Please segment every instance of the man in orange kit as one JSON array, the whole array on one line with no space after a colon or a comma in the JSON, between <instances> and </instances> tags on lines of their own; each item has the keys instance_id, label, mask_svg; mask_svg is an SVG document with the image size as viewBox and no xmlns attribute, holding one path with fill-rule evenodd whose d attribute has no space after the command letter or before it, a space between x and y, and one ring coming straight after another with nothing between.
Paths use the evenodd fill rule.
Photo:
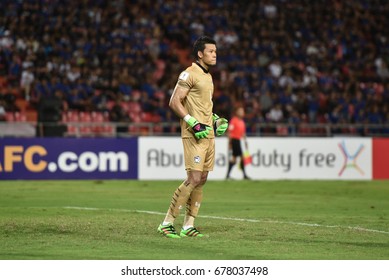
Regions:
<instances>
[{"instance_id":1,"label":"man in orange kit","mask_svg":"<svg viewBox=\"0 0 389 280\"><path fill-rule=\"evenodd\" d=\"M230 179L230 173L237 160L238 156L240 159L240 166L243 173L245 179L249 180L250 179L247 175L245 171L245 165L243 159L243 154L241 144L241 140L244 139L245 148L247 151L248 147L246 136L246 127L243 119L245 114L243 107L237 107L235 111L235 115L229 123L228 132L229 141L228 146L229 162L227 174L226 179Z\"/></svg>"}]
</instances>

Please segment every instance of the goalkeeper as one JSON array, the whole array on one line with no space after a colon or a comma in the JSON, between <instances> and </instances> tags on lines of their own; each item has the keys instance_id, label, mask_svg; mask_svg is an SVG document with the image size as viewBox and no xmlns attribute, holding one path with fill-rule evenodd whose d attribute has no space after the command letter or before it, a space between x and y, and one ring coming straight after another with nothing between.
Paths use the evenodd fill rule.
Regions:
<instances>
[{"instance_id":1,"label":"goalkeeper","mask_svg":"<svg viewBox=\"0 0 389 280\"><path fill-rule=\"evenodd\" d=\"M204 235L195 227L194 222L202 202L203 192L203 187L207 180L209 171L213 171L215 154L214 126L218 137L226 132L229 122L213 113L213 105L212 98L214 89L212 77L209 71L210 67L216 65L216 43L213 39L206 36L202 36L196 40L193 47L193 51L196 61L189 67L179 75L178 81L172 94L169 104L170 107L180 119L182 140L183 144L185 165L187 176L185 180L175 191L165 218L158 228L158 232L169 238L192 237L203 237ZM182 230L177 234L174 223L179 214L181 209L185 209L185 215Z\"/></svg>"}]
</instances>

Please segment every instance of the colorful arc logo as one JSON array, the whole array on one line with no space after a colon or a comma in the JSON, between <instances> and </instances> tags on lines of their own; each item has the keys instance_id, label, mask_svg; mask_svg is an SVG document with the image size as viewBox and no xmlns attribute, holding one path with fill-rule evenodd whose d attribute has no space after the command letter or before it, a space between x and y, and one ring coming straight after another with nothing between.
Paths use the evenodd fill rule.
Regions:
<instances>
[{"instance_id":1,"label":"colorful arc logo","mask_svg":"<svg viewBox=\"0 0 389 280\"><path fill-rule=\"evenodd\" d=\"M342 175L347 168L355 168L361 175L365 175L362 169L358 166L357 161L358 158L361 154L364 149L364 145L362 143L353 155L350 154L347 149L344 140L343 142L338 144L338 145L341 150L344 157L344 163L338 175L338 176L342 176Z\"/></svg>"}]
</instances>

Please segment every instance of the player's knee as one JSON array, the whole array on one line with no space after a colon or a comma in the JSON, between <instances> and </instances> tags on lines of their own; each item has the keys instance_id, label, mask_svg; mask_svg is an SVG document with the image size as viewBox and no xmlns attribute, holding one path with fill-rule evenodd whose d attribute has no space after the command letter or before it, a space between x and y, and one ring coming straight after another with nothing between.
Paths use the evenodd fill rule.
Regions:
<instances>
[{"instance_id":1,"label":"player's knee","mask_svg":"<svg viewBox=\"0 0 389 280\"><path fill-rule=\"evenodd\" d=\"M206 176L205 178L201 177L194 177L193 179L192 177L190 181L189 181L191 184L192 185L196 188L205 184L207 180Z\"/></svg>"},{"instance_id":2,"label":"player's knee","mask_svg":"<svg viewBox=\"0 0 389 280\"><path fill-rule=\"evenodd\" d=\"M194 177L196 178L191 178L191 180L189 181L191 184L192 185L195 187L199 186L200 184L201 186L202 180L201 178Z\"/></svg>"},{"instance_id":3,"label":"player's knee","mask_svg":"<svg viewBox=\"0 0 389 280\"><path fill-rule=\"evenodd\" d=\"M202 182L204 178L204 177L200 171L193 171L188 174L187 182L188 182L194 187L196 187L203 183ZM205 178L206 180L206 177Z\"/></svg>"},{"instance_id":4,"label":"player's knee","mask_svg":"<svg viewBox=\"0 0 389 280\"><path fill-rule=\"evenodd\" d=\"M197 185L202 187L206 182L208 177L208 172L203 172L201 176L201 180L199 185Z\"/></svg>"},{"instance_id":5,"label":"player's knee","mask_svg":"<svg viewBox=\"0 0 389 280\"><path fill-rule=\"evenodd\" d=\"M201 187L206 183L207 179L207 177L203 178L201 178L200 182L197 186L197 187Z\"/></svg>"}]
</instances>

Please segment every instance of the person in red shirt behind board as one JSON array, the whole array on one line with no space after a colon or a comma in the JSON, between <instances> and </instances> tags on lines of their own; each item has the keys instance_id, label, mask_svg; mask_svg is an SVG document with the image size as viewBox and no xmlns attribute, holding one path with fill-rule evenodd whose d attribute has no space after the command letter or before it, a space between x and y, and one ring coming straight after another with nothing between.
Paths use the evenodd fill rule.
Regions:
<instances>
[{"instance_id":1,"label":"person in red shirt behind board","mask_svg":"<svg viewBox=\"0 0 389 280\"><path fill-rule=\"evenodd\" d=\"M235 111L235 116L230 120L229 124L228 133L229 141L228 145L229 161L228 170L227 174L226 179L230 179L230 173L237 160L238 156L240 159L240 166L244 176L244 179L251 179L247 175L245 171L245 167L243 159L243 154L241 144L241 139L243 138L245 145L246 151L248 148L246 136L246 127L245 123L243 119L245 114L243 107L237 107Z\"/></svg>"}]
</instances>

